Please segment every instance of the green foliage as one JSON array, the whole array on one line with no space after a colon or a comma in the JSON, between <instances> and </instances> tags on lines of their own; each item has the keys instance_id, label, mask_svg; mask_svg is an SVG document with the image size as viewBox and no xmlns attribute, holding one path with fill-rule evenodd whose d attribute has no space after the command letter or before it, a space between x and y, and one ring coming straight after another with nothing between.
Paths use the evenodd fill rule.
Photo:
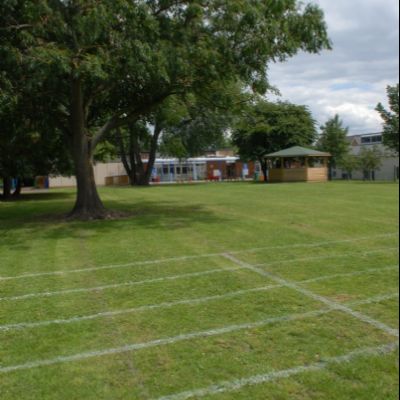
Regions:
<instances>
[{"instance_id":1,"label":"green foliage","mask_svg":"<svg viewBox=\"0 0 400 400\"><path fill-rule=\"evenodd\" d=\"M302 146L309 146L315 141L316 133L315 122L310 112L306 106L296 105L285 102L275 103L271 103L264 101L260 101L255 104L248 107L246 111L234 130L232 139L239 151L240 156L245 160L257 160L262 161L267 154L297 145Z\"/></svg>"},{"instance_id":2,"label":"green foliage","mask_svg":"<svg viewBox=\"0 0 400 400\"><path fill-rule=\"evenodd\" d=\"M227 146L227 133L244 104L250 100L251 96L242 92L242 88L238 84L225 87L215 84L211 91L205 91L200 95L191 94L183 98L180 103L180 108L173 104L175 107L170 107L166 110L170 115L163 125L163 132L161 146L160 150L162 154L182 158L194 157L203 154L207 150L220 148ZM171 121L171 113L175 118Z\"/></svg>"},{"instance_id":3,"label":"green foliage","mask_svg":"<svg viewBox=\"0 0 400 400\"><path fill-rule=\"evenodd\" d=\"M344 170L347 174L349 178L351 177L352 173L360 168L360 158L355 155L351 154L347 154L341 158L338 163L338 167Z\"/></svg>"},{"instance_id":4,"label":"green foliage","mask_svg":"<svg viewBox=\"0 0 400 400\"><path fill-rule=\"evenodd\" d=\"M360 168L365 172L367 172L379 170L382 165L382 153L377 146L372 147L374 148L367 148L363 147L360 154L359 158Z\"/></svg>"},{"instance_id":5,"label":"green foliage","mask_svg":"<svg viewBox=\"0 0 400 400\"><path fill-rule=\"evenodd\" d=\"M244 84L263 92L268 86L266 75L268 62L284 60L302 50L314 52L330 47L322 12L319 8L313 5L300 6L296 0L246 2L235 0L227 2L194 0L190 2L143 0L134 2L125 0L107 0L63 1L59 0L21 1L4 1L0 6L4 34L14 33L20 58L19 63L29 74L28 84L47 104L48 111L68 129L68 117L71 77L82 81L85 103L88 107L87 120L88 132L93 134L112 116L122 124L129 124L131 117L148 112L149 108L175 92L200 91L214 82L228 82L240 78ZM2 48L10 58L14 52L7 46Z\"/></svg>"},{"instance_id":6,"label":"green foliage","mask_svg":"<svg viewBox=\"0 0 400 400\"><path fill-rule=\"evenodd\" d=\"M319 138L318 142L318 146L320 150L331 153L331 166L334 167L340 163L341 159L347 157L349 150L349 143L347 138L349 130L348 128L343 126L343 122L340 118L339 115L335 115L335 117L331 118L325 125L321 127L322 132Z\"/></svg>"},{"instance_id":7,"label":"green foliage","mask_svg":"<svg viewBox=\"0 0 400 400\"><path fill-rule=\"evenodd\" d=\"M380 102L376 108L379 113L384 121L384 125L383 140L385 145L396 152L398 155L399 151L399 84L387 87L387 92L390 111L387 111L383 105Z\"/></svg>"}]
</instances>

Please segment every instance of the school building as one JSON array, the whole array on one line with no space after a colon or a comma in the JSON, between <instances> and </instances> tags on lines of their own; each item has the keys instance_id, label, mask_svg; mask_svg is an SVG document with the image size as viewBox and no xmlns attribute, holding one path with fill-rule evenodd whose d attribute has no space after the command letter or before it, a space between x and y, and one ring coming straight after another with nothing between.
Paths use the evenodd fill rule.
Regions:
<instances>
[{"instance_id":1,"label":"school building","mask_svg":"<svg viewBox=\"0 0 400 400\"><path fill-rule=\"evenodd\" d=\"M259 176L261 172L258 163L251 162L247 163L242 162L238 157L231 155L222 155L217 153L216 155L181 160L174 158L158 158L153 169L151 180L153 184L170 183L210 181L246 180L253 179L256 174ZM104 164L100 162L94 166L94 171L96 184L100 186L119 185L129 185L129 180L123 165L120 161L116 161ZM74 177L64 177L58 176L49 178L49 184L50 188L63 187L72 187L76 186L76 181Z\"/></svg>"},{"instance_id":2,"label":"school building","mask_svg":"<svg viewBox=\"0 0 400 400\"><path fill-rule=\"evenodd\" d=\"M372 134L354 135L348 137L351 154L359 156L363 148L372 148L375 146L379 149L382 155L381 160L382 164L380 168L374 171L354 171L351 178L357 180L367 179L372 178L379 181L393 181L399 179L399 156L389 149L383 144L383 137L382 133L370 133ZM347 179L347 173L339 168L334 173L333 179Z\"/></svg>"}]
</instances>

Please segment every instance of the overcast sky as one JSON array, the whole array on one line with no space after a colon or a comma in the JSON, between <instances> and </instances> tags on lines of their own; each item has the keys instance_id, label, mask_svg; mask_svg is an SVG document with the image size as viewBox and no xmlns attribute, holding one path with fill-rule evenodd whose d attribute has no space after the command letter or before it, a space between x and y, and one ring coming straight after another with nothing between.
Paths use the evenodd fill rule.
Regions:
<instances>
[{"instance_id":1,"label":"overcast sky","mask_svg":"<svg viewBox=\"0 0 400 400\"><path fill-rule=\"evenodd\" d=\"M350 134L379 132L382 128L382 122L379 116L374 110L378 102L386 102L386 85L399 83L399 0L312 0L324 10L330 36L333 43L333 51L325 51L320 55L300 54L286 63L273 65L270 70L270 80L282 93L281 99L295 103L308 105L320 126L337 113L350 129Z\"/></svg>"}]
</instances>

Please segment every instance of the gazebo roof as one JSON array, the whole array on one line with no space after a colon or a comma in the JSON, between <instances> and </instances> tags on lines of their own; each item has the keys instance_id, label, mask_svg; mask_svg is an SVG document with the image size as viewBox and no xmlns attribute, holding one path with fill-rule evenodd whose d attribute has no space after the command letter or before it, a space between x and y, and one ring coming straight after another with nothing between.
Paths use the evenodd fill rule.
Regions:
<instances>
[{"instance_id":1,"label":"gazebo roof","mask_svg":"<svg viewBox=\"0 0 400 400\"><path fill-rule=\"evenodd\" d=\"M295 146L281 151L269 154L266 156L267 158L284 157L330 157L331 155L330 153L322 152L298 146Z\"/></svg>"}]
</instances>

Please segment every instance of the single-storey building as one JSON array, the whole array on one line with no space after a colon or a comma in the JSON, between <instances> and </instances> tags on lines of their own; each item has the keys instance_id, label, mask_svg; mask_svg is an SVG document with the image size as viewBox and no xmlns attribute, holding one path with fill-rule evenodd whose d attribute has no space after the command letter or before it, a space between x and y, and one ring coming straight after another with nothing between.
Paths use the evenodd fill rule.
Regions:
<instances>
[{"instance_id":1,"label":"single-storey building","mask_svg":"<svg viewBox=\"0 0 400 400\"><path fill-rule=\"evenodd\" d=\"M173 158L157 158L152 173L151 183L169 183L211 181L242 180L253 179L255 174L259 169L258 163L251 162L245 163L235 156L225 155L211 156L206 157L190 158L185 160L181 160ZM117 185L129 185L129 179L123 165L120 161L116 161L104 164L99 163L94 166L94 172L96 184L100 186ZM49 178L50 187L71 187L76 186L76 182L75 177L63 177L59 176ZM145 166L147 162L145 158L144 162Z\"/></svg>"}]
</instances>

